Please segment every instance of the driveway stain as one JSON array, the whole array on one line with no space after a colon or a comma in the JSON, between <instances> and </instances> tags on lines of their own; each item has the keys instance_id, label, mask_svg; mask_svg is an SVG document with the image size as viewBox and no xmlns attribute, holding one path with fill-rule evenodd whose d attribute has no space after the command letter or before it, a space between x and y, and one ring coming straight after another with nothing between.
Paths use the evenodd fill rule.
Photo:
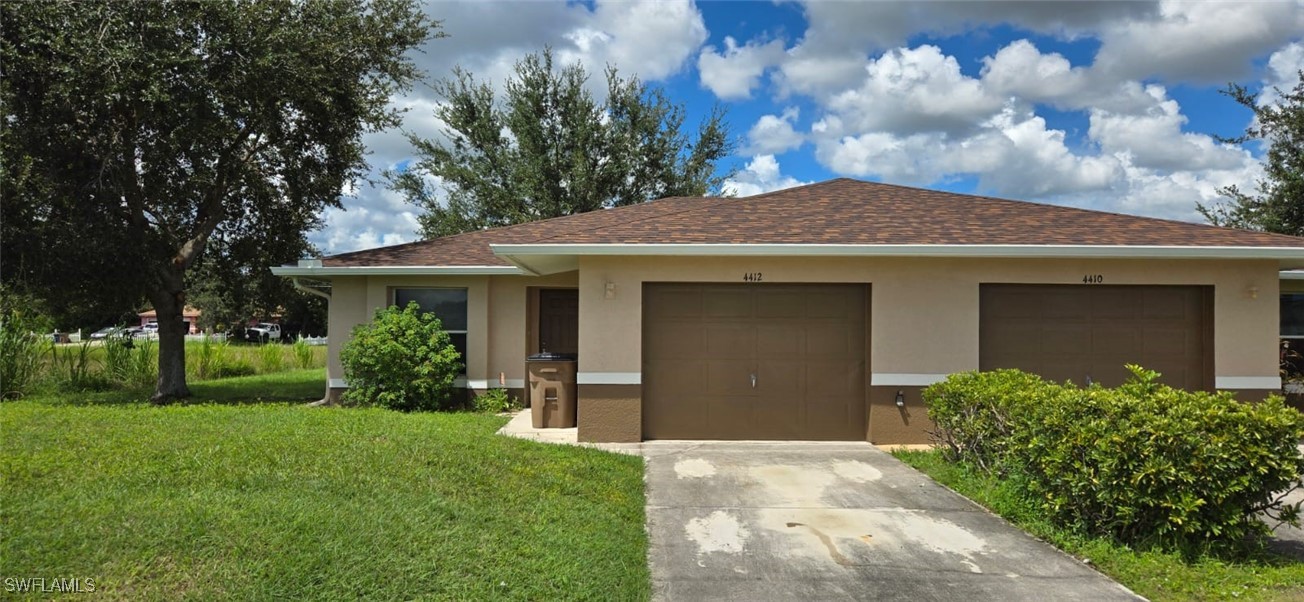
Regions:
<instances>
[{"instance_id":1,"label":"driveway stain","mask_svg":"<svg viewBox=\"0 0 1304 602\"><path fill-rule=\"evenodd\" d=\"M705 478L713 476L717 473L713 464L706 460L699 458L690 458L677 461L674 466L674 470L678 479L691 478Z\"/></svg>"},{"instance_id":2,"label":"driveway stain","mask_svg":"<svg viewBox=\"0 0 1304 602\"><path fill-rule=\"evenodd\" d=\"M750 534L736 516L722 510L718 510L705 517L691 519L685 526L686 535L697 545L698 565L705 566L701 557L707 554L717 552L731 554L741 553Z\"/></svg>"},{"instance_id":3,"label":"driveway stain","mask_svg":"<svg viewBox=\"0 0 1304 602\"><path fill-rule=\"evenodd\" d=\"M843 566L855 566L850 560L840 552L835 544L829 536L817 528L797 522L788 522L787 527L791 528L800 527L804 527L816 536L826 548L832 560L836 563ZM868 542L870 535L863 535L862 541Z\"/></svg>"}]
</instances>

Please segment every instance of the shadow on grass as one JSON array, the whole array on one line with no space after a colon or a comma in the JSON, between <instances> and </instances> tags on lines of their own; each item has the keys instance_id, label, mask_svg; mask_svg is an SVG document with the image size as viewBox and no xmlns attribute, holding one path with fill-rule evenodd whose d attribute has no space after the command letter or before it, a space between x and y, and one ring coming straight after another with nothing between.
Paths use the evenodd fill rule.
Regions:
<instances>
[{"instance_id":1,"label":"shadow on grass","mask_svg":"<svg viewBox=\"0 0 1304 602\"><path fill-rule=\"evenodd\" d=\"M319 400L323 397L326 387L325 371L321 369L306 369L279 373L194 382L188 384L193 396L177 401L176 405L215 404L224 405L237 405L274 403L297 404ZM103 391L61 392L45 393L29 397L32 401L54 405L88 406L93 405L124 405L148 403L153 390L148 388L131 388Z\"/></svg>"}]
</instances>

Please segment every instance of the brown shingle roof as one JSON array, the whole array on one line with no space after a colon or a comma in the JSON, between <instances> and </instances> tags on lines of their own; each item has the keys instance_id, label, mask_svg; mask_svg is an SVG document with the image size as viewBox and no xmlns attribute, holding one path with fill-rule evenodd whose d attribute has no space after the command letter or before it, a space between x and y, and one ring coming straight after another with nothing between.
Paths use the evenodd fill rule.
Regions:
<instances>
[{"instance_id":1,"label":"brown shingle roof","mask_svg":"<svg viewBox=\"0 0 1304 602\"><path fill-rule=\"evenodd\" d=\"M324 266L436 266L511 265L491 252L489 244L821 244L854 245L1034 245L1304 247L1304 238L1057 206L842 179L743 198L681 197L429 240L326 257Z\"/></svg>"}]
</instances>

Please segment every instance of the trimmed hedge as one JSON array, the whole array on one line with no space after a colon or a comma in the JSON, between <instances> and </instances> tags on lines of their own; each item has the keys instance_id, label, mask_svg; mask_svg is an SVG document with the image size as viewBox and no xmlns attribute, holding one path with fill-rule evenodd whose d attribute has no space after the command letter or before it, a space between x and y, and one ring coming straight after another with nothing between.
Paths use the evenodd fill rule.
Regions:
<instances>
[{"instance_id":1,"label":"trimmed hedge","mask_svg":"<svg viewBox=\"0 0 1304 602\"><path fill-rule=\"evenodd\" d=\"M1237 543L1268 532L1263 513L1297 525L1299 506L1282 503L1280 493L1294 488L1304 474L1304 461L1296 447L1304 432L1304 417L1275 396L1261 403L1240 403L1229 393L1186 392L1160 384L1157 373L1128 365L1134 377L1116 389L1052 383L1015 370L959 374L924 390L930 416L937 426L933 436L949 460L965 462L1009 478L1056 523L1093 535L1106 535L1128 544L1189 552Z\"/></svg>"}]
</instances>

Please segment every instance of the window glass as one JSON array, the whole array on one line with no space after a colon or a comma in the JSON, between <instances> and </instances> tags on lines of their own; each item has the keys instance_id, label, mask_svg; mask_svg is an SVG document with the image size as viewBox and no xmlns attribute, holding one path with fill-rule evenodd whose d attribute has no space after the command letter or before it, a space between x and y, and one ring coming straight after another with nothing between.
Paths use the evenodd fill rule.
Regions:
<instances>
[{"instance_id":1,"label":"window glass","mask_svg":"<svg viewBox=\"0 0 1304 602\"><path fill-rule=\"evenodd\" d=\"M1284 337L1291 336L1297 336L1304 337L1304 293L1280 294L1280 335Z\"/></svg>"},{"instance_id":2,"label":"window glass","mask_svg":"<svg viewBox=\"0 0 1304 602\"><path fill-rule=\"evenodd\" d=\"M440 319L444 329L448 331L465 331L467 327L467 289L411 288L413 289L395 289L395 304L401 308L406 307L410 301L415 301L423 311L432 312Z\"/></svg>"},{"instance_id":3,"label":"window glass","mask_svg":"<svg viewBox=\"0 0 1304 602\"><path fill-rule=\"evenodd\" d=\"M465 359L467 355L467 289L437 288L407 288L394 290L395 305L401 308L406 307L409 302L415 301L423 311L434 313L440 320L443 327L449 334L452 344L458 352L465 368Z\"/></svg>"}]
</instances>

